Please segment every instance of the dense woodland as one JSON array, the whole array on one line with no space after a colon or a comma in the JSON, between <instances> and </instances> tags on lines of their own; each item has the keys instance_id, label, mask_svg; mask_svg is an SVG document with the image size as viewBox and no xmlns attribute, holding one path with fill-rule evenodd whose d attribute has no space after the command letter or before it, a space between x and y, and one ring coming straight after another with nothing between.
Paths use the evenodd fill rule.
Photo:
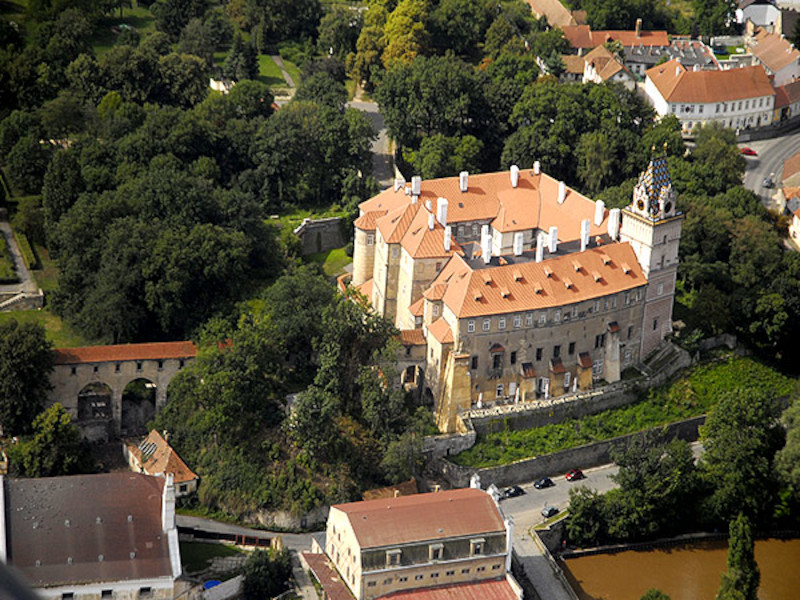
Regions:
<instances>
[{"instance_id":1,"label":"dense woodland","mask_svg":"<svg viewBox=\"0 0 800 600\"><path fill-rule=\"evenodd\" d=\"M800 315L800 256L783 250L784 220L765 211L756 196L741 186L744 164L730 130L704 130L688 153L676 119L655 122L653 110L637 95L612 85L563 84L541 73L536 56L551 74L559 74L567 45L561 32L534 18L522 0L373 0L358 9L310 0L159 0L149 6L156 32L119 29L110 48L99 51L93 41L125 8L125 3L31 0L26 15L0 18L0 159L12 198L8 198L16 229L50 252L59 269L57 290L47 296L48 307L90 339L110 343L192 338L204 347L198 361L173 381L168 406L153 425L170 431L179 454L202 476L199 504L235 515L279 507L300 513L324 503L356 498L365 487L402 480L418 472L422 436L431 430L430 416L392 386L396 331L361 303L340 297L315 266L303 266L289 231L281 231L270 216L301 209L355 213L357 204L378 190L371 172L373 130L363 113L346 106L355 83L378 103L397 148L396 161L403 172L428 178L495 170L540 160L545 171L613 207L628 204L635 180L654 152L666 151L681 209L685 211L676 317L684 323L680 338L689 347L703 336L731 330L763 357L796 369L794 346ZM672 31L725 32L723 2L692 3L697 19L659 3L625 0L612 15L604 2L574 1L595 28L631 28L639 15L647 28L668 27ZM71 449L76 439L57 408L37 421L45 391L36 402L1 414L5 433L55 438ZM276 110L270 89L259 77L259 60L266 54L290 49L303 70L294 98ZM31 446L26 474L54 474L92 468L85 460L64 464L37 459ZM210 75L229 77L237 82L228 96L208 90ZM20 389L36 378L22 372L17 388L4 390L2 397L20 399ZM24 333L47 348L41 327ZM286 394L297 391L293 412L286 411Z\"/></svg>"}]
</instances>

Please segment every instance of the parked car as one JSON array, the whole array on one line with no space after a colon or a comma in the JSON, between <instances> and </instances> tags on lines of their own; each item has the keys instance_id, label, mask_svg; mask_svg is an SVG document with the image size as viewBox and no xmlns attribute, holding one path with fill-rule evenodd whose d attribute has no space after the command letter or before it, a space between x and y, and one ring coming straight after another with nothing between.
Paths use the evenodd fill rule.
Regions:
<instances>
[{"instance_id":1,"label":"parked car","mask_svg":"<svg viewBox=\"0 0 800 600\"><path fill-rule=\"evenodd\" d=\"M766 188L770 188L774 187L774 183L772 179L769 177L765 177L762 182L762 186Z\"/></svg>"},{"instance_id":2,"label":"parked car","mask_svg":"<svg viewBox=\"0 0 800 600\"><path fill-rule=\"evenodd\" d=\"M539 480L538 479L534 484L535 489L542 489L550 487L555 485L549 477L545 477Z\"/></svg>"},{"instance_id":3,"label":"parked car","mask_svg":"<svg viewBox=\"0 0 800 600\"><path fill-rule=\"evenodd\" d=\"M749 147L743 147L742 149L741 147L741 152L743 155L750 156L757 156L757 152L751 148Z\"/></svg>"},{"instance_id":4,"label":"parked car","mask_svg":"<svg viewBox=\"0 0 800 600\"><path fill-rule=\"evenodd\" d=\"M541 513L543 517L548 518L552 517L559 513L559 508L552 506L547 506L542 509Z\"/></svg>"},{"instance_id":5,"label":"parked car","mask_svg":"<svg viewBox=\"0 0 800 600\"><path fill-rule=\"evenodd\" d=\"M585 477L581 469L576 468L569 471L565 476L567 481L574 481L582 479Z\"/></svg>"},{"instance_id":6,"label":"parked car","mask_svg":"<svg viewBox=\"0 0 800 600\"><path fill-rule=\"evenodd\" d=\"M525 493L523 489L518 485L514 485L505 489L502 493L501 498L505 499L507 498L511 498L523 495Z\"/></svg>"}]
</instances>

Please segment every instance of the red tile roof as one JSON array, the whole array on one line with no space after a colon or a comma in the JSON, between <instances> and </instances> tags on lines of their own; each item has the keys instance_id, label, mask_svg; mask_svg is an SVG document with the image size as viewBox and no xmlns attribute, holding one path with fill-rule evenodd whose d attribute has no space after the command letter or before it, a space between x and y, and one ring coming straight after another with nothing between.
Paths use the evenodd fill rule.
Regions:
<instances>
[{"instance_id":1,"label":"red tile roof","mask_svg":"<svg viewBox=\"0 0 800 600\"><path fill-rule=\"evenodd\" d=\"M560 0L527 0L533 14L538 17L545 16L548 22L551 27L561 27L576 24L576 20L570 12Z\"/></svg>"},{"instance_id":2,"label":"red tile roof","mask_svg":"<svg viewBox=\"0 0 800 600\"><path fill-rule=\"evenodd\" d=\"M93 582L148 579L173 576L167 538L162 529L161 517L163 478L127 472L30 479L6 479L6 512L10 562L34 586L54 586Z\"/></svg>"},{"instance_id":3,"label":"red tile roof","mask_svg":"<svg viewBox=\"0 0 800 600\"><path fill-rule=\"evenodd\" d=\"M327 600L354 600L354 597L347 586L342 580L335 568L326 555L322 554L302 553L302 558L305 560L313 574L322 587L326 595Z\"/></svg>"},{"instance_id":4,"label":"red tile roof","mask_svg":"<svg viewBox=\"0 0 800 600\"><path fill-rule=\"evenodd\" d=\"M800 172L800 151L784 161L782 181L786 181L794 175Z\"/></svg>"},{"instance_id":5,"label":"red tile roof","mask_svg":"<svg viewBox=\"0 0 800 600\"><path fill-rule=\"evenodd\" d=\"M367 231L374 231L376 228L376 223L377 219L387 214L387 210L380 210L368 212L362 215L354 221L354 226L359 229Z\"/></svg>"},{"instance_id":6,"label":"red tile roof","mask_svg":"<svg viewBox=\"0 0 800 600\"><path fill-rule=\"evenodd\" d=\"M610 41L619 41L624 47L640 46L670 46L669 37L667 31L640 31L638 35L635 30L611 30L591 31L590 27L586 25L563 26L564 36L573 48L580 49L596 48Z\"/></svg>"},{"instance_id":7,"label":"red tile roof","mask_svg":"<svg viewBox=\"0 0 800 600\"><path fill-rule=\"evenodd\" d=\"M409 310L412 315L416 317L424 315L424 297L420 297L420 298L409 306Z\"/></svg>"},{"instance_id":8,"label":"red tile roof","mask_svg":"<svg viewBox=\"0 0 800 600\"><path fill-rule=\"evenodd\" d=\"M592 368L592 360L590 354L587 352L580 352L579 357L578 364L584 368Z\"/></svg>"},{"instance_id":9,"label":"red tile roof","mask_svg":"<svg viewBox=\"0 0 800 600\"><path fill-rule=\"evenodd\" d=\"M70 348L54 348L55 360L56 365L139 360L147 360L193 358L197 355L197 348L193 342L189 341L151 343Z\"/></svg>"},{"instance_id":10,"label":"red tile roof","mask_svg":"<svg viewBox=\"0 0 800 600\"><path fill-rule=\"evenodd\" d=\"M755 36L755 42L750 49L751 53L765 66L774 73L778 72L787 66L800 60L800 51L796 50L790 42L778 33L769 33L763 30Z\"/></svg>"},{"instance_id":11,"label":"red tile roof","mask_svg":"<svg viewBox=\"0 0 800 600\"><path fill-rule=\"evenodd\" d=\"M552 373L557 374L564 373L566 370L561 359L559 358L552 358L550 361L550 369Z\"/></svg>"},{"instance_id":12,"label":"red tile roof","mask_svg":"<svg viewBox=\"0 0 800 600\"><path fill-rule=\"evenodd\" d=\"M427 327L429 333L435 337L441 344L449 344L454 342L454 338L451 327L441 316L440 318Z\"/></svg>"},{"instance_id":13,"label":"red tile roof","mask_svg":"<svg viewBox=\"0 0 800 600\"><path fill-rule=\"evenodd\" d=\"M800 81L796 81L785 85L776 87L775 88L776 96L774 109L777 109L785 107L800 101Z\"/></svg>"},{"instance_id":14,"label":"red tile roof","mask_svg":"<svg viewBox=\"0 0 800 600\"><path fill-rule=\"evenodd\" d=\"M461 247L451 233L450 250L444 250L444 242L446 229L434 217L433 230L429 226L432 213L423 207L411 205L418 208L410 222L400 221L400 227L405 226L406 228L401 240L401 245L413 258L445 258L457 253L462 253Z\"/></svg>"},{"instance_id":15,"label":"red tile roof","mask_svg":"<svg viewBox=\"0 0 800 600\"><path fill-rule=\"evenodd\" d=\"M400 333L401 344L405 346L413 346L424 345L426 344L422 329L402 329Z\"/></svg>"},{"instance_id":16,"label":"red tile roof","mask_svg":"<svg viewBox=\"0 0 800 600\"><path fill-rule=\"evenodd\" d=\"M517 600L516 594L506 579L491 580L458 584L397 592L382 596L379 599L394 600Z\"/></svg>"},{"instance_id":17,"label":"red tile roof","mask_svg":"<svg viewBox=\"0 0 800 600\"><path fill-rule=\"evenodd\" d=\"M715 70L689 71L675 59L645 71L664 99L670 102L703 103L723 102L753 98L772 96L776 93L762 65L725 70Z\"/></svg>"},{"instance_id":18,"label":"red tile roof","mask_svg":"<svg viewBox=\"0 0 800 600\"><path fill-rule=\"evenodd\" d=\"M372 296L373 284L373 279L370 279L355 287L356 290L362 294L369 300L371 301Z\"/></svg>"},{"instance_id":19,"label":"red tile roof","mask_svg":"<svg viewBox=\"0 0 800 600\"><path fill-rule=\"evenodd\" d=\"M197 475L191 471L178 455L157 430L151 430L148 436L139 444L128 443L128 451L135 457L141 468L147 475L161 475L165 473L173 474L175 484L188 482L197 479Z\"/></svg>"},{"instance_id":20,"label":"red tile roof","mask_svg":"<svg viewBox=\"0 0 800 600\"><path fill-rule=\"evenodd\" d=\"M362 549L405 544L409 543L485 534L505 532L503 520L493 499L486 492L471 488L466 488L390 499L384 499L336 505L331 507L347 514L357 540Z\"/></svg>"}]
</instances>

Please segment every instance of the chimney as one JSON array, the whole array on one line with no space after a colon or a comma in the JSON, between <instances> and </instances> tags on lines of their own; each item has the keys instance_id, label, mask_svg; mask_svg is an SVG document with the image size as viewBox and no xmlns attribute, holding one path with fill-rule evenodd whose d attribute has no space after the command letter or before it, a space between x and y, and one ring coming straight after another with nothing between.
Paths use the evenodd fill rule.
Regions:
<instances>
[{"instance_id":1,"label":"chimney","mask_svg":"<svg viewBox=\"0 0 800 600\"><path fill-rule=\"evenodd\" d=\"M675 75L676 77L680 75L680 65L676 65L675 71Z\"/></svg>"},{"instance_id":2,"label":"chimney","mask_svg":"<svg viewBox=\"0 0 800 600\"><path fill-rule=\"evenodd\" d=\"M566 186L564 182L563 181L559 181L558 194L558 203L562 205L565 200L566 196Z\"/></svg>"},{"instance_id":3,"label":"chimney","mask_svg":"<svg viewBox=\"0 0 800 600\"><path fill-rule=\"evenodd\" d=\"M459 183L460 191L463 193L468 191L468 171L461 171L459 177Z\"/></svg>"},{"instance_id":4,"label":"chimney","mask_svg":"<svg viewBox=\"0 0 800 600\"><path fill-rule=\"evenodd\" d=\"M541 263L543 259L544 246L546 242L546 235L542 232L540 232L537 237L536 256L536 262Z\"/></svg>"},{"instance_id":5,"label":"chimney","mask_svg":"<svg viewBox=\"0 0 800 600\"><path fill-rule=\"evenodd\" d=\"M482 240L482 256L485 264L489 264L491 260L492 240L491 236L486 235Z\"/></svg>"},{"instance_id":6,"label":"chimney","mask_svg":"<svg viewBox=\"0 0 800 600\"><path fill-rule=\"evenodd\" d=\"M597 226L601 225L604 217L605 207L603 200L598 200L595 205L594 224Z\"/></svg>"},{"instance_id":7,"label":"chimney","mask_svg":"<svg viewBox=\"0 0 800 600\"><path fill-rule=\"evenodd\" d=\"M169 439L170 435L167 429L164 429L162 432L162 436L167 444L169 441Z\"/></svg>"},{"instance_id":8,"label":"chimney","mask_svg":"<svg viewBox=\"0 0 800 600\"><path fill-rule=\"evenodd\" d=\"M642 19L637 17L635 25L635 33L637 38L640 38L641 36L642 23Z\"/></svg>"},{"instance_id":9,"label":"chimney","mask_svg":"<svg viewBox=\"0 0 800 600\"><path fill-rule=\"evenodd\" d=\"M515 256L520 256L523 252L523 232L516 232L514 235L513 247L513 251Z\"/></svg>"},{"instance_id":10,"label":"chimney","mask_svg":"<svg viewBox=\"0 0 800 600\"><path fill-rule=\"evenodd\" d=\"M539 176L541 172L541 168L540 161L536 160L533 165L534 174Z\"/></svg>"},{"instance_id":11,"label":"chimney","mask_svg":"<svg viewBox=\"0 0 800 600\"><path fill-rule=\"evenodd\" d=\"M399 489L395 489L393 490L394 494L394 498L396 498L400 497L400 491Z\"/></svg>"},{"instance_id":12,"label":"chimney","mask_svg":"<svg viewBox=\"0 0 800 600\"><path fill-rule=\"evenodd\" d=\"M412 191L412 195L419 196L421 193L421 176L412 176L412 186L411 184Z\"/></svg>"},{"instance_id":13,"label":"chimney","mask_svg":"<svg viewBox=\"0 0 800 600\"><path fill-rule=\"evenodd\" d=\"M403 177L395 177L394 182L394 191L396 192L405 186L405 181Z\"/></svg>"},{"instance_id":14,"label":"chimney","mask_svg":"<svg viewBox=\"0 0 800 600\"><path fill-rule=\"evenodd\" d=\"M425 205L427 209L429 212L433 212L432 200L428 199L425 201Z\"/></svg>"},{"instance_id":15,"label":"chimney","mask_svg":"<svg viewBox=\"0 0 800 600\"><path fill-rule=\"evenodd\" d=\"M588 246L590 237L590 225L591 223L589 219L585 219L581 221L581 252L585 251Z\"/></svg>"},{"instance_id":16,"label":"chimney","mask_svg":"<svg viewBox=\"0 0 800 600\"><path fill-rule=\"evenodd\" d=\"M558 244L558 233L557 226L551 226L549 230L549 251L551 254L556 253Z\"/></svg>"},{"instance_id":17,"label":"chimney","mask_svg":"<svg viewBox=\"0 0 800 600\"><path fill-rule=\"evenodd\" d=\"M490 235L489 232L489 226L488 224L484 224L481 229L481 240Z\"/></svg>"},{"instance_id":18,"label":"chimney","mask_svg":"<svg viewBox=\"0 0 800 600\"><path fill-rule=\"evenodd\" d=\"M447 225L444 232L444 248L445 252L449 252L451 248L451 239L452 233L451 226Z\"/></svg>"},{"instance_id":19,"label":"chimney","mask_svg":"<svg viewBox=\"0 0 800 600\"><path fill-rule=\"evenodd\" d=\"M446 198L440 197L437 202L437 219L443 226L447 226L447 221L448 201Z\"/></svg>"},{"instance_id":20,"label":"chimney","mask_svg":"<svg viewBox=\"0 0 800 600\"><path fill-rule=\"evenodd\" d=\"M519 179L519 169L517 165L512 165L510 168L510 176L512 188L517 188Z\"/></svg>"},{"instance_id":21,"label":"chimney","mask_svg":"<svg viewBox=\"0 0 800 600\"><path fill-rule=\"evenodd\" d=\"M620 227L621 223L621 212L619 208L615 208L610 210L609 218L608 223L608 234L612 240L617 240L619 236Z\"/></svg>"},{"instance_id":22,"label":"chimney","mask_svg":"<svg viewBox=\"0 0 800 600\"><path fill-rule=\"evenodd\" d=\"M428 226L429 230L433 230L435 225L435 218L433 212L429 213L428 222Z\"/></svg>"},{"instance_id":23,"label":"chimney","mask_svg":"<svg viewBox=\"0 0 800 600\"><path fill-rule=\"evenodd\" d=\"M162 495L162 530L164 533L176 528L175 499L174 475L170 473L164 473L165 480Z\"/></svg>"}]
</instances>

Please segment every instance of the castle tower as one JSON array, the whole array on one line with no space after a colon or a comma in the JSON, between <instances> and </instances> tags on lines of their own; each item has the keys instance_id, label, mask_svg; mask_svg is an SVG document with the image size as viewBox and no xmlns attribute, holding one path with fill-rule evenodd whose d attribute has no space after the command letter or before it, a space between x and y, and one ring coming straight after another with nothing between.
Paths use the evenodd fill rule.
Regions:
<instances>
[{"instance_id":1,"label":"castle tower","mask_svg":"<svg viewBox=\"0 0 800 600\"><path fill-rule=\"evenodd\" d=\"M672 186L665 154L651 159L647 168L640 176L634 191L631 205L623 209L620 241L630 243L648 281L642 327L640 355L643 359L657 347L664 337L672 331L672 312L678 263L678 253L683 217L675 208L675 193Z\"/></svg>"}]
</instances>

